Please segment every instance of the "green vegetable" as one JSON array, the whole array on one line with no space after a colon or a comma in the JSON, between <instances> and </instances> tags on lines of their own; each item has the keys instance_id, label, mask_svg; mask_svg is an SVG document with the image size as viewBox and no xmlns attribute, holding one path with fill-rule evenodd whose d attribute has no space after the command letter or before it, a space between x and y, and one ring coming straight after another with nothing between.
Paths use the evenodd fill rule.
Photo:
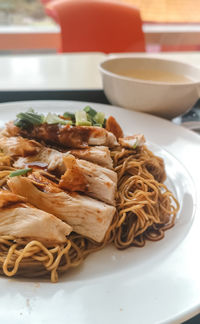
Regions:
<instances>
[{"instance_id":1,"label":"green vegetable","mask_svg":"<svg viewBox=\"0 0 200 324\"><path fill-rule=\"evenodd\" d=\"M44 120L44 116L42 115L37 114L32 112L28 112L24 113L21 113L17 114L17 118L24 121L29 123L33 125L38 125L42 124Z\"/></svg>"},{"instance_id":2,"label":"green vegetable","mask_svg":"<svg viewBox=\"0 0 200 324\"><path fill-rule=\"evenodd\" d=\"M48 113L46 117L42 114L35 113L33 109L30 109L26 112L17 114L17 118L14 123L14 125L23 129L27 129L31 127L36 125L40 125L44 123L51 124L71 125L72 125L72 121L70 120L65 120L59 117L54 113Z\"/></svg>"},{"instance_id":3,"label":"green vegetable","mask_svg":"<svg viewBox=\"0 0 200 324\"><path fill-rule=\"evenodd\" d=\"M92 119L97 113L97 111L90 107L91 106L87 106L83 109Z\"/></svg>"},{"instance_id":4,"label":"green vegetable","mask_svg":"<svg viewBox=\"0 0 200 324\"><path fill-rule=\"evenodd\" d=\"M32 108L30 108L26 111L29 112L35 113L34 109Z\"/></svg>"},{"instance_id":5,"label":"green vegetable","mask_svg":"<svg viewBox=\"0 0 200 324\"><path fill-rule=\"evenodd\" d=\"M101 112L97 112L95 116L94 115L94 120L96 123L101 125L102 126L104 122L105 116L105 114Z\"/></svg>"},{"instance_id":6,"label":"green vegetable","mask_svg":"<svg viewBox=\"0 0 200 324\"><path fill-rule=\"evenodd\" d=\"M107 119L105 117L104 120L102 127L105 128L106 128L106 123Z\"/></svg>"},{"instance_id":7,"label":"green vegetable","mask_svg":"<svg viewBox=\"0 0 200 324\"><path fill-rule=\"evenodd\" d=\"M14 171L10 173L9 177L12 177L24 175L29 172L33 170L30 168L25 168L27 169L22 169Z\"/></svg>"},{"instance_id":8,"label":"green vegetable","mask_svg":"<svg viewBox=\"0 0 200 324\"><path fill-rule=\"evenodd\" d=\"M104 113L100 112L98 112L89 106L86 106L82 111L78 111L74 114L75 113L66 112L62 115L65 119L60 118L57 114L53 113L48 113L46 117L42 114L40 114L36 113L31 107L27 112L24 113L24 112L17 114L17 118L14 123L14 125L23 129L30 129L34 126L40 125L44 123L51 124L71 125L84 126L94 126L103 127L105 128L106 121Z\"/></svg>"},{"instance_id":9,"label":"green vegetable","mask_svg":"<svg viewBox=\"0 0 200 324\"><path fill-rule=\"evenodd\" d=\"M28 112L22 113L24 112L17 114L17 118L14 123L15 125L16 126L21 128L24 129L31 127L34 125L39 125L43 123L44 121L44 116L42 115L40 115L34 112L34 111L32 108L27 111Z\"/></svg>"},{"instance_id":10,"label":"green vegetable","mask_svg":"<svg viewBox=\"0 0 200 324\"><path fill-rule=\"evenodd\" d=\"M132 148L132 149L136 149L138 145L138 140L136 139L135 143Z\"/></svg>"},{"instance_id":11,"label":"green vegetable","mask_svg":"<svg viewBox=\"0 0 200 324\"><path fill-rule=\"evenodd\" d=\"M75 114L74 113L66 112L63 114L63 118L64 117L68 119L73 120L71 121L75 123Z\"/></svg>"},{"instance_id":12,"label":"green vegetable","mask_svg":"<svg viewBox=\"0 0 200 324\"><path fill-rule=\"evenodd\" d=\"M22 129L28 129L29 127L29 130L32 126L32 124L26 121L20 119L16 119L14 122L14 125Z\"/></svg>"},{"instance_id":13,"label":"green vegetable","mask_svg":"<svg viewBox=\"0 0 200 324\"><path fill-rule=\"evenodd\" d=\"M65 120L59 117L54 113L48 113L44 120L44 122L46 122L48 124L55 124L68 125L72 125L72 121L70 120Z\"/></svg>"},{"instance_id":14,"label":"green vegetable","mask_svg":"<svg viewBox=\"0 0 200 324\"><path fill-rule=\"evenodd\" d=\"M91 123L93 127L94 126L105 127L106 120L105 118L105 114L101 112L98 112L89 106L87 106L83 109L87 114L87 121L88 119Z\"/></svg>"},{"instance_id":15,"label":"green vegetable","mask_svg":"<svg viewBox=\"0 0 200 324\"><path fill-rule=\"evenodd\" d=\"M96 124L91 125L97 127L102 127L102 124L100 124L96 123Z\"/></svg>"},{"instance_id":16,"label":"green vegetable","mask_svg":"<svg viewBox=\"0 0 200 324\"><path fill-rule=\"evenodd\" d=\"M76 125L79 126L91 126L91 122L89 121L88 121L87 117L87 113L84 111L78 111L75 113Z\"/></svg>"}]
</instances>

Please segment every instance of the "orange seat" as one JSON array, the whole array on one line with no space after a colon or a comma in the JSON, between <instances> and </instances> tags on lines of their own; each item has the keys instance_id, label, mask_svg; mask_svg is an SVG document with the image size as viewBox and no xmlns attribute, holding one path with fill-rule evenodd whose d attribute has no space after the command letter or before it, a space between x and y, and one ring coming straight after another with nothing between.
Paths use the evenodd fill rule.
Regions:
<instances>
[{"instance_id":1,"label":"orange seat","mask_svg":"<svg viewBox=\"0 0 200 324\"><path fill-rule=\"evenodd\" d=\"M139 10L131 5L115 1L110 0L55 0L49 2L46 6L46 11L48 15L54 18L61 27L61 52L102 52L106 53L133 52L145 52L145 45L144 34L142 30L142 22Z\"/></svg>"}]
</instances>

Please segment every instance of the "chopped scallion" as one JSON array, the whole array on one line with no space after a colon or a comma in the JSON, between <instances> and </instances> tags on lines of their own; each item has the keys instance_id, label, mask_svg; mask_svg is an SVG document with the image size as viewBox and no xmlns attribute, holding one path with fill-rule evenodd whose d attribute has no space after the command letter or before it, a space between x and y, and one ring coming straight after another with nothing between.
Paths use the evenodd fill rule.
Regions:
<instances>
[{"instance_id":1,"label":"chopped scallion","mask_svg":"<svg viewBox=\"0 0 200 324\"><path fill-rule=\"evenodd\" d=\"M136 149L138 145L138 140L136 138L134 145L133 144L132 149Z\"/></svg>"},{"instance_id":2,"label":"chopped scallion","mask_svg":"<svg viewBox=\"0 0 200 324\"><path fill-rule=\"evenodd\" d=\"M49 112L46 116L37 113L31 108L26 112L22 112L17 114L17 118L14 122L14 125L22 129L30 129L34 126L37 126L45 123L50 124L54 124L84 126L92 126L105 127L106 121L104 113L98 112L94 109L87 105L82 111L78 111L75 113L65 112L60 117L58 114Z\"/></svg>"},{"instance_id":3,"label":"chopped scallion","mask_svg":"<svg viewBox=\"0 0 200 324\"><path fill-rule=\"evenodd\" d=\"M12 177L24 175L33 170L31 169L33 168L28 168L24 169L21 169L14 171L9 174L9 177Z\"/></svg>"},{"instance_id":4,"label":"chopped scallion","mask_svg":"<svg viewBox=\"0 0 200 324\"><path fill-rule=\"evenodd\" d=\"M76 122L76 126L91 126L91 122L87 121L81 121L83 122L80 121L78 122Z\"/></svg>"},{"instance_id":5,"label":"chopped scallion","mask_svg":"<svg viewBox=\"0 0 200 324\"><path fill-rule=\"evenodd\" d=\"M66 112L63 114L63 117L72 121L73 122L75 122L75 114L74 113Z\"/></svg>"},{"instance_id":6,"label":"chopped scallion","mask_svg":"<svg viewBox=\"0 0 200 324\"><path fill-rule=\"evenodd\" d=\"M34 109L32 108L30 108L26 111L28 112L35 113Z\"/></svg>"},{"instance_id":7,"label":"chopped scallion","mask_svg":"<svg viewBox=\"0 0 200 324\"><path fill-rule=\"evenodd\" d=\"M93 118L97 113L98 112L89 106L86 106L83 110L91 117Z\"/></svg>"},{"instance_id":8,"label":"chopped scallion","mask_svg":"<svg viewBox=\"0 0 200 324\"><path fill-rule=\"evenodd\" d=\"M93 122L93 126L98 127L102 127L102 124L95 123L95 125Z\"/></svg>"},{"instance_id":9,"label":"chopped scallion","mask_svg":"<svg viewBox=\"0 0 200 324\"><path fill-rule=\"evenodd\" d=\"M48 113L44 120L44 122L46 122L48 124L55 124L68 125L72 125L72 121L70 120L66 120L59 117L56 114L52 113Z\"/></svg>"},{"instance_id":10,"label":"chopped scallion","mask_svg":"<svg viewBox=\"0 0 200 324\"><path fill-rule=\"evenodd\" d=\"M95 116L94 117L94 121L98 124L103 125L105 117L105 114L101 112L97 112Z\"/></svg>"},{"instance_id":11,"label":"chopped scallion","mask_svg":"<svg viewBox=\"0 0 200 324\"><path fill-rule=\"evenodd\" d=\"M84 111L77 111L75 114L76 121L76 125L79 126L91 126L91 123L92 122L88 121L87 117L87 113Z\"/></svg>"},{"instance_id":12,"label":"chopped scallion","mask_svg":"<svg viewBox=\"0 0 200 324\"><path fill-rule=\"evenodd\" d=\"M32 112L28 112L24 113L21 113L17 114L17 118L26 122L28 122L33 125L38 125L42 124L44 120L44 116L42 115L37 114Z\"/></svg>"}]
</instances>

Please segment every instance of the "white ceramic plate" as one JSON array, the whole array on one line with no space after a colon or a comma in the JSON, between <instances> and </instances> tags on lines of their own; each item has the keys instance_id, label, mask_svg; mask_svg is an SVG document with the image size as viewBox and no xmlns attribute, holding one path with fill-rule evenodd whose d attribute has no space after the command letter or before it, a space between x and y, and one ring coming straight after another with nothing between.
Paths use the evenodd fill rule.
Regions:
<instances>
[{"instance_id":1,"label":"white ceramic plate","mask_svg":"<svg viewBox=\"0 0 200 324\"><path fill-rule=\"evenodd\" d=\"M109 115L115 116L127 134L142 132L145 136L151 149L157 154L164 158L168 177L167 184L179 200L181 207L176 222L176 226L166 232L165 238L158 242L148 242L144 248L133 248L123 251L118 251L113 247L109 247L88 257L82 266L69 272L60 278L60 281L56 284L37 279L31 280L0 277L0 319L2 323L24 323L37 324L44 323L53 324L57 323L96 324L104 323L115 324L121 323L132 324L178 323L191 317L200 311L200 259L199 255L200 239L200 174L199 170L200 144L200 137L192 132L165 120L153 116L126 110L112 106L90 103L92 107ZM79 110L89 103L70 101L33 101L4 104L0 104L0 118L1 126L7 121L15 118L17 112L24 111L31 107L40 112L59 112Z\"/></svg>"}]
</instances>

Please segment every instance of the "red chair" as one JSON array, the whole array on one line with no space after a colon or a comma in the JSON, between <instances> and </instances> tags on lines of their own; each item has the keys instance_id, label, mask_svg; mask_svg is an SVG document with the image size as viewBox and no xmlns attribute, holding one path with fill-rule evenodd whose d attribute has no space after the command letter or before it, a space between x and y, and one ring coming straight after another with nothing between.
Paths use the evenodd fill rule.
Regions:
<instances>
[{"instance_id":1,"label":"red chair","mask_svg":"<svg viewBox=\"0 0 200 324\"><path fill-rule=\"evenodd\" d=\"M55 0L49 2L46 6L46 11L48 15L54 18L61 27L61 52L102 52L106 53L133 52L145 52L145 45L144 34L142 30L142 22L139 10L131 5L115 1L110 0Z\"/></svg>"},{"instance_id":2,"label":"red chair","mask_svg":"<svg viewBox=\"0 0 200 324\"><path fill-rule=\"evenodd\" d=\"M51 1L52 0L40 0L43 5L45 5Z\"/></svg>"}]
</instances>

